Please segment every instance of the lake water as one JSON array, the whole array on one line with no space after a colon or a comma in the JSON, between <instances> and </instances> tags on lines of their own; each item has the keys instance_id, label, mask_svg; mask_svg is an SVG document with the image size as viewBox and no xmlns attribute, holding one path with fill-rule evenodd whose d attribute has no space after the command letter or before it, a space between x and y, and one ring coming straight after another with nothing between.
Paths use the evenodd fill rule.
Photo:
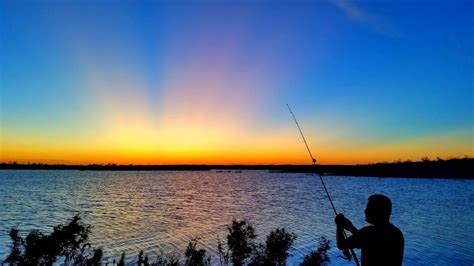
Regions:
<instances>
[{"instance_id":1,"label":"lake water","mask_svg":"<svg viewBox=\"0 0 474 266\"><path fill-rule=\"evenodd\" d=\"M18 227L24 235L35 227L50 233L54 225L65 223L75 214L80 213L86 222L93 225L91 238L93 245L105 248L105 257L118 259L124 250L131 261L141 249L153 259L156 254L175 252L182 254L189 240L198 237L199 244L215 256L217 239L225 240L226 226L234 218L240 219L245 218L253 224L261 241L272 228L284 227L298 235L287 264L296 264L314 248L319 236L325 236L333 242L330 252L331 265L353 265L338 257L339 253L335 245L333 212L318 178L312 175L250 171L223 173L215 171L205 172L140 172L50 171L20 171L0 170L0 258L4 259L10 247L8 233L11 227ZM474 265L474 180L450 180L324 176L327 185L337 209L351 219L356 227L365 226L364 213L367 197L372 194L381 193L391 197L393 205L392 222L403 231L405 238L405 251L404 264L409 265Z\"/></svg>"}]
</instances>

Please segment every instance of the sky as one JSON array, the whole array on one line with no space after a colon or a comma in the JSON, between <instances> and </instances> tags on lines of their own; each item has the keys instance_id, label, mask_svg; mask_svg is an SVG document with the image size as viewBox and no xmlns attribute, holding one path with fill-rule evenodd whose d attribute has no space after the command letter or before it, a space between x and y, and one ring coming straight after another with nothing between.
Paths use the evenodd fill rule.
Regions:
<instances>
[{"instance_id":1,"label":"sky","mask_svg":"<svg viewBox=\"0 0 474 266\"><path fill-rule=\"evenodd\" d=\"M328 0L312 1L249 0L223 1L66 1L0 0L0 162L87 164L92 163L149 164L307 164L311 161L286 104L290 105L299 121L313 154L321 164L352 164L429 158L473 157L474 153L474 50L474 2L457 0L371 1Z\"/></svg>"}]
</instances>

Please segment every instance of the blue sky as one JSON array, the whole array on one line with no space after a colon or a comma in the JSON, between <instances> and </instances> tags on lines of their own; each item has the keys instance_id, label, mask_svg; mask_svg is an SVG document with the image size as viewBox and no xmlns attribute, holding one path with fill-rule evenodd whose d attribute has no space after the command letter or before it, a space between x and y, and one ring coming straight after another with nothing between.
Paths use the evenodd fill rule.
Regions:
<instances>
[{"instance_id":1,"label":"blue sky","mask_svg":"<svg viewBox=\"0 0 474 266\"><path fill-rule=\"evenodd\" d=\"M35 161L100 162L104 161L156 163L171 162L206 162L234 163L275 162L304 163L299 140L285 106L291 104L323 161L329 163L351 163L401 159L416 159L423 155L447 157L473 155L474 4L469 1L142 1L1 1L0 5L1 129L1 160ZM184 146L179 143L181 138L190 139ZM83 148L74 143L88 143Z\"/></svg>"}]
</instances>

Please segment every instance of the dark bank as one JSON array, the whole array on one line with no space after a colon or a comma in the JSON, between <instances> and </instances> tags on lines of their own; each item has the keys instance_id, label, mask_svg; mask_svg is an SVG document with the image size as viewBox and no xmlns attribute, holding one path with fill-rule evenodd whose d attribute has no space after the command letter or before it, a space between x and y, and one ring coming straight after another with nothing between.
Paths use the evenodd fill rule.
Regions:
<instances>
[{"instance_id":1,"label":"dark bank","mask_svg":"<svg viewBox=\"0 0 474 266\"><path fill-rule=\"evenodd\" d=\"M12 162L0 164L0 169L43 170L71 170L94 171L209 171L214 169L227 170L266 170L274 172L317 173L345 176L393 177L434 178L457 179L474 179L474 158L457 158L444 160L440 158L433 160L424 157L422 160L417 162L407 161L385 162L370 164L346 165L258 165L208 165L204 164L200 165L127 165L107 164L103 165L97 164L79 165L26 163L26 164Z\"/></svg>"}]
</instances>

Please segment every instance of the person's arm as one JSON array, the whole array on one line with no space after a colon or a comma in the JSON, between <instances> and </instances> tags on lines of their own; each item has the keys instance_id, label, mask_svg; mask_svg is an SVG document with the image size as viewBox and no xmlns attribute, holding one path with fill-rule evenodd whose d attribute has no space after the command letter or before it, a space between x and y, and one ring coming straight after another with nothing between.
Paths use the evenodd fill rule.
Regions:
<instances>
[{"instance_id":1,"label":"person's arm","mask_svg":"<svg viewBox=\"0 0 474 266\"><path fill-rule=\"evenodd\" d=\"M335 219L336 225L336 234L337 246L340 250L344 250L349 248L353 248L351 245L352 241L348 237L347 240L344 236L344 230L348 230L350 232L354 235L358 232L358 230L352 223L349 219L345 218L343 214L338 214Z\"/></svg>"}]
</instances>

